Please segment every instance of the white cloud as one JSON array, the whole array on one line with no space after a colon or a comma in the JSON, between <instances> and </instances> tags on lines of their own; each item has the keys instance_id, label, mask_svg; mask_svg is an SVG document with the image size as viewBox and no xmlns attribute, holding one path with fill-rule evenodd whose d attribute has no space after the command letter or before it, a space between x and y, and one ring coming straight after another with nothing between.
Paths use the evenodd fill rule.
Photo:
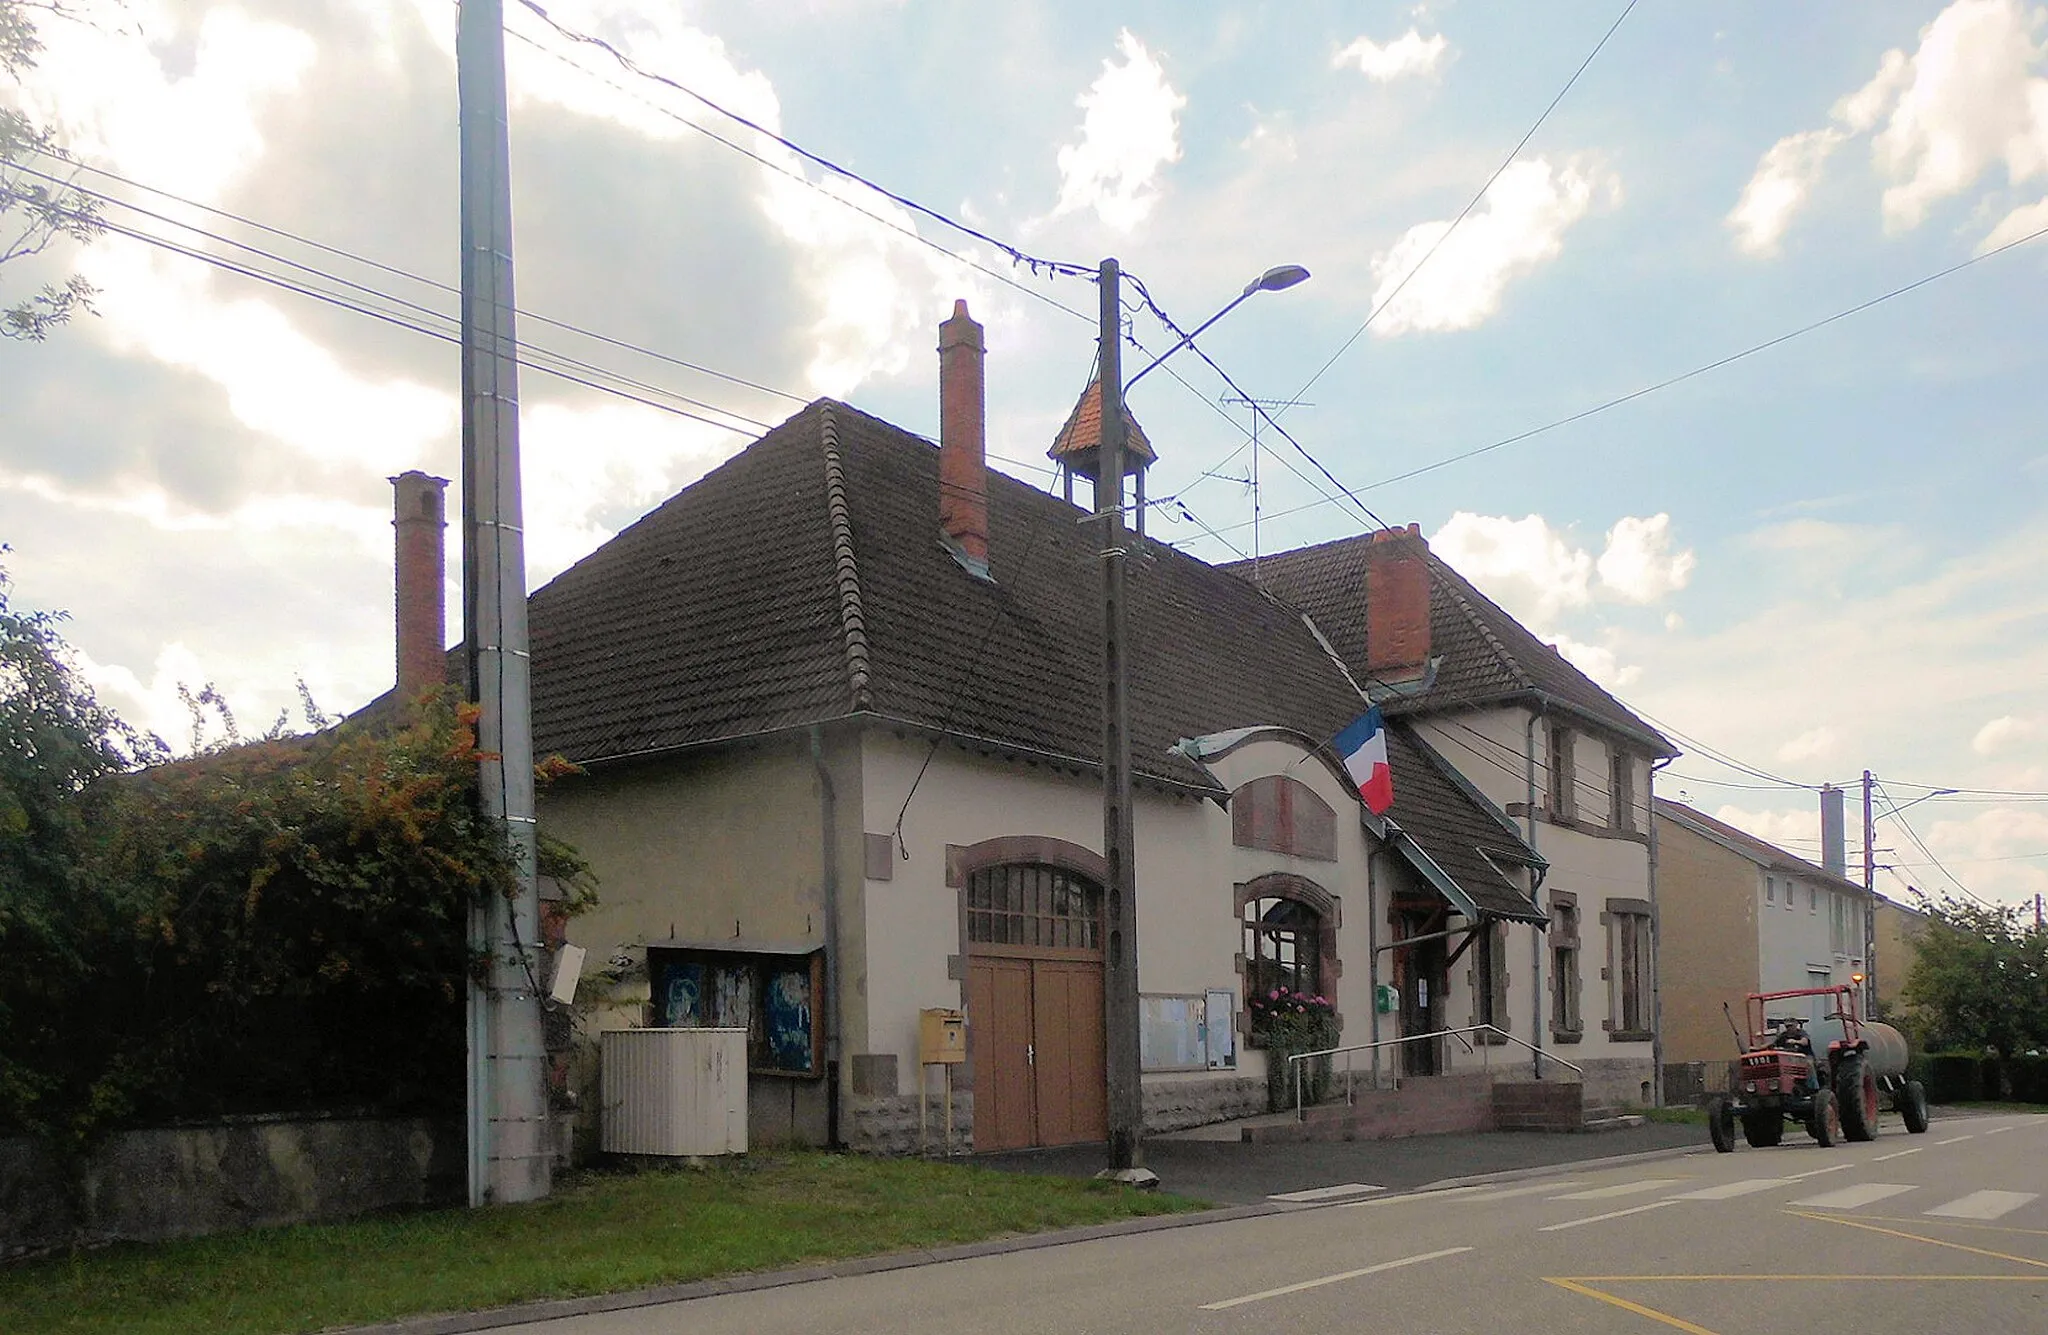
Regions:
<instances>
[{"instance_id":1,"label":"white cloud","mask_svg":"<svg viewBox=\"0 0 2048 1335\"><path fill-rule=\"evenodd\" d=\"M2003 715L1987 722L1976 732L1970 747L1977 755L1989 757L2015 748L2043 732L2044 728L2040 720L2010 715Z\"/></svg>"},{"instance_id":2,"label":"white cloud","mask_svg":"<svg viewBox=\"0 0 2048 1335\"><path fill-rule=\"evenodd\" d=\"M1562 657L1601 685L1611 690L1617 690L1629 685L1639 678L1641 670L1638 665L1621 663L1617 652L1609 646L1585 642L1561 633L1554 636L1555 647Z\"/></svg>"},{"instance_id":3,"label":"white cloud","mask_svg":"<svg viewBox=\"0 0 2048 1335\"><path fill-rule=\"evenodd\" d=\"M1715 818L1798 856L1817 863L1819 820L1817 807L1810 811L1754 810L1731 804L1723 804L1711 813Z\"/></svg>"},{"instance_id":4,"label":"white cloud","mask_svg":"<svg viewBox=\"0 0 2048 1335\"><path fill-rule=\"evenodd\" d=\"M1080 141L1061 147L1057 159L1062 185L1054 216L1090 209L1109 227L1128 233L1146 218L1158 197L1160 169L1182 157L1178 133L1179 114L1187 100L1169 84L1163 67L1127 29L1117 38L1121 60L1104 60L1102 74L1076 101L1084 112Z\"/></svg>"},{"instance_id":5,"label":"white cloud","mask_svg":"<svg viewBox=\"0 0 2048 1335\"><path fill-rule=\"evenodd\" d=\"M1778 761L1789 764L1828 759L1835 753L1839 738L1834 730L1824 726L1806 730L1778 747L1775 754Z\"/></svg>"},{"instance_id":6,"label":"white cloud","mask_svg":"<svg viewBox=\"0 0 2048 1335\"><path fill-rule=\"evenodd\" d=\"M1825 128L1786 136L1766 152L1726 222L1736 232L1738 248L1755 256L1775 255L1794 215L1803 205L1827 158L1847 137L1837 129Z\"/></svg>"},{"instance_id":7,"label":"white cloud","mask_svg":"<svg viewBox=\"0 0 2048 1335\"><path fill-rule=\"evenodd\" d=\"M1557 170L1542 158L1512 163L1491 186L1482 202L1446 240L1452 224L1449 219L1417 224L1372 261L1375 309L1400 294L1373 325L1380 337L1408 332L1470 329L1497 313L1507 284L1560 255L1564 233L1589 212L1597 199L1618 204L1621 184L1616 174L1575 158ZM1404 288L1403 281L1442 240L1442 246Z\"/></svg>"},{"instance_id":8,"label":"white cloud","mask_svg":"<svg viewBox=\"0 0 2048 1335\"><path fill-rule=\"evenodd\" d=\"M1553 528L1543 516L1531 514L1518 519L1459 511L1429 538L1432 549L1509 609L1547 635L1560 613L1594 603L1596 592L1637 604L1652 604L1685 587L1697 562L1692 550L1672 552L1669 514L1621 518L1607 533L1604 547L1598 555L1574 542L1568 532ZM1581 644L1568 649L1560 636L1560 649L1571 659L1576 652L1603 664L1604 680L1615 679L1627 671L1597 657L1607 651Z\"/></svg>"},{"instance_id":9,"label":"white cloud","mask_svg":"<svg viewBox=\"0 0 2048 1335\"><path fill-rule=\"evenodd\" d=\"M1563 609L1586 605L1590 598L1589 584L1595 564L1591 554L1575 547L1539 514L1517 519L1458 511L1428 539L1433 551L1516 613L1542 625L1552 622Z\"/></svg>"},{"instance_id":10,"label":"white cloud","mask_svg":"<svg viewBox=\"0 0 2048 1335\"><path fill-rule=\"evenodd\" d=\"M1447 39L1440 33L1424 39L1416 28L1411 28L1407 33L1384 44L1376 43L1362 36L1337 52L1332 63L1336 68L1354 64L1368 78L1378 82L1389 82L1406 76L1429 74L1437 69L1448 47Z\"/></svg>"},{"instance_id":11,"label":"white cloud","mask_svg":"<svg viewBox=\"0 0 2048 1335\"><path fill-rule=\"evenodd\" d=\"M2048 170L2048 79L2034 75L2048 48L2032 40L2048 11L2029 10L2022 0L1955 0L1922 30L1916 52L1888 51L1871 81L1833 105L1832 126L1788 135L1766 152L1727 221L1741 250L1759 256L1774 254L1795 213L1803 206L1829 155L1849 138L1877 131L1872 141L1872 162L1886 184L1881 203L1884 224L1893 231L1918 227L1934 204L1972 189L1987 172L2002 163L2010 186ZM1986 250L2048 225L2048 199L2006 211L1982 246Z\"/></svg>"},{"instance_id":12,"label":"white cloud","mask_svg":"<svg viewBox=\"0 0 2048 1335\"><path fill-rule=\"evenodd\" d=\"M1968 189L1993 164L2003 159L2011 180L2023 180L2048 166L2048 107L2040 92L2048 83L2029 74L2044 52L2030 39L2041 15L2027 13L2020 0L1956 0L1923 30L1920 48L1911 62L1913 77L1872 146L1875 161L1896 183L1884 193L1883 206L1886 224L1903 229L1919 225L1931 203Z\"/></svg>"},{"instance_id":13,"label":"white cloud","mask_svg":"<svg viewBox=\"0 0 2048 1335\"><path fill-rule=\"evenodd\" d=\"M1602 585L1628 601L1647 604L1656 602L1685 587L1697 562L1692 550L1671 552L1670 514L1662 513L1646 518L1624 517L1607 533L1606 546L1596 565Z\"/></svg>"}]
</instances>

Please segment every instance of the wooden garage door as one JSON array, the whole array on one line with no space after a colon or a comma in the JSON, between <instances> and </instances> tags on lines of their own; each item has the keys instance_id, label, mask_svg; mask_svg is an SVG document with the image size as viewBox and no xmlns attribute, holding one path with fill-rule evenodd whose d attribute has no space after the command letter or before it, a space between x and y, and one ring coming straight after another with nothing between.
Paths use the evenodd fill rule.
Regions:
<instances>
[{"instance_id":1,"label":"wooden garage door","mask_svg":"<svg viewBox=\"0 0 2048 1335\"><path fill-rule=\"evenodd\" d=\"M985 1150L1094 1141L1106 1137L1103 993L1099 886L1062 869L1037 865L1009 865L977 871L968 881L969 1017L975 1086L975 1146Z\"/></svg>"}]
</instances>

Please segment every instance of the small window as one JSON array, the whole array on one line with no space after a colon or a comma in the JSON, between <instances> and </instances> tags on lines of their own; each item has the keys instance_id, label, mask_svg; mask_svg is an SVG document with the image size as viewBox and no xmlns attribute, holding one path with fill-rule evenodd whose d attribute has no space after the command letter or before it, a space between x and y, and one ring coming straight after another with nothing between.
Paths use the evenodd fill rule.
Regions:
<instances>
[{"instance_id":1,"label":"small window","mask_svg":"<svg viewBox=\"0 0 2048 1335\"><path fill-rule=\"evenodd\" d=\"M1548 739L1549 757L1549 803L1552 816L1560 820L1572 820L1576 818L1575 734L1568 728L1554 726L1549 729Z\"/></svg>"},{"instance_id":2,"label":"small window","mask_svg":"<svg viewBox=\"0 0 2048 1335\"><path fill-rule=\"evenodd\" d=\"M1552 1029L1554 1034L1576 1036L1583 1030L1580 1009L1580 948L1577 906L1570 902L1553 902L1550 935L1552 957L1551 1000Z\"/></svg>"},{"instance_id":3,"label":"small window","mask_svg":"<svg viewBox=\"0 0 2048 1335\"><path fill-rule=\"evenodd\" d=\"M1610 937L1611 1019L1608 1025L1617 1037L1632 1038L1647 1037L1651 1028L1651 1012L1654 1001L1653 949L1650 914L1633 909L1610 909L1612 928Z\"/></svg>"},{"instance_id":4,"label":"small window","mask_svg":"<svg viewBox=\"0 0 2048 1335\"><path fill-rule=\"evenodd\" d=\"M1775 877L1766 876L1766 903L1771 904L1776 904L1776 889L1777 885Z\"/></svg>"},{"instance_id":5,"label":"small window","mask_svg":"<svg viewBox=\"0 0 2048 1335\"><path fill-rule=\"evenodd\" d=\"M1474 1023L1491 1024L1503 1030L1509 1029L1508 974L1506 963L1507 928L1505 923L1495 922L1480 927L1475 945L1474 986Z\"/></svg>"},{"instance_id":6,"label":"small window","mask_svg":"<svg viewBox=\"0 0 2048 1335\"><path fill-rule=\"evenodd\" d=\"M1101 949L1102 893L1093 882L1060 868L1039 864L1007 864L975 871L969 879L967 898L968 936L970 943L1095 952Z\"/></svg>"},{"instance_id":7,"label":"small window","mask_svg":"<svg viewBox=\"0 0 2048 1335\"><path fill-rule=\"evenodd\" d=\"M1625 750L1616 747L1610 751L1610 794L1611 800L1610 825L1614 830L1631 831L1635 828L1634 814L1633 772L1634 766L1633 757Z\"/></svg>"},{"instance_id":8,"label":"small window","mask_svg":"<svg viewBox=\"0 0 2048 1335\"><path fill-rule=\"evenodd\" d=\"M1809 884L1809 913L1817 913L1819 896L1817 887Z\"/></svg>"}]
</instances>

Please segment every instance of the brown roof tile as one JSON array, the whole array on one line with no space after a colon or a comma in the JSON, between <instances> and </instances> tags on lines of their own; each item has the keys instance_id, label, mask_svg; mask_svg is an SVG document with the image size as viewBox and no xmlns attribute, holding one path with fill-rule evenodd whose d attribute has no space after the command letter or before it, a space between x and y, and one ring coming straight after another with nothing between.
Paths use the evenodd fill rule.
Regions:
<instances>
[{"instance_id":1,"label":"brown roof tile","mask_svg":"<svg viewBox=\"0 0 2048 1335\"><path fill-rule=\"evenodd\" d=\"M1078 456L1091 460L1101 443L1101 390L1099 378L1090 380L1048 452L1048 457L1074 465L1077 471L1085 471ZM1126 407L1125 470L1127 474L1156 460L1156 454L1139 421Z\"/></svg>"},{"instance_id":2,"label":"brown roof tile","mask_svg":"<svg viewBox=\"0 0 2048 1335\"><path fill-rule=\"evenodd\" d=\"M1659 755L1676 755L1678 750L1655 729L1539 639L1433 553L1428 557L1432 580L1431 654L1442 658L1430 691L1388 700L1383 706L1391 713L1419 713L1543 694L1621 733L1635 737ZM1257 578L1262 587L1309 614L1356 677L1367 685L1365 570L1370 535L1359 535L1262 558L1257 564ZM1221 567L1247 579L1253 578L1253 562L1242 561Z\"/></svg>"}]
</instances>

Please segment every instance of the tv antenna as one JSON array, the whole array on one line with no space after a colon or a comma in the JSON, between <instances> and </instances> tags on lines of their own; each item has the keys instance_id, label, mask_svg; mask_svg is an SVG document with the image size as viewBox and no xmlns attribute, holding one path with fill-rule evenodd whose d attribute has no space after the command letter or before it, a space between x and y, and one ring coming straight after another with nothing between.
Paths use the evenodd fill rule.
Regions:
<instances>
[{"instance_id":1,"label":"tv antenna","mask_svg":"<svg viewBox=\"0 0 2048 1335\"><path fill-rule=\"evenodd\" d=\"M1251 408L1250 446L1251 454L1249 481L1253 504L1253 523L1252 559L1254 582L1262 584L1260 562L1261 558L1260 519L1262 504L1260 481L1260 443L1259 432L1268 410L1316 406L1311 403L1297 399L1266 399L1232 394L1221 397L1220 402L1227 406Z\"/></svg>"}]
</instances>

